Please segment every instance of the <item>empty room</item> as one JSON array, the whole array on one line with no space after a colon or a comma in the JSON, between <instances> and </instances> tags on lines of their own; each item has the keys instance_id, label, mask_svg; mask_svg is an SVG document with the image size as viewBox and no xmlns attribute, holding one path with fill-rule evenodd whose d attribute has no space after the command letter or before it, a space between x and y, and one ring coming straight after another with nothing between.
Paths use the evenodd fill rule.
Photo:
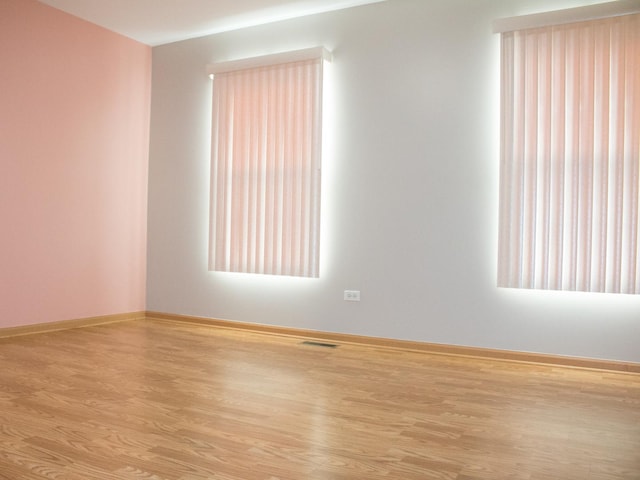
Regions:
<instances>
[{"instance_id":1,"label":"empty room","mask_svg":"<svg viewBox=\"0 0 640 480\"><path fill-rule=\"evenodd\" d=\"M640 480L640 0L0 0L0 449L0 480L431 480Z\"/></svg>"}]
</instances>

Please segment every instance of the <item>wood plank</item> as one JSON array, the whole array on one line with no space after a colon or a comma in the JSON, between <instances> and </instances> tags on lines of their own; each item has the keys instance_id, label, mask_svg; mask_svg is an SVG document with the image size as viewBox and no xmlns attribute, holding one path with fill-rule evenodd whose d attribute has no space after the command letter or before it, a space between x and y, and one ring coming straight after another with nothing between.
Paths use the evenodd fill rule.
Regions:
<instances>
[{"instance_id":1,"label":"wood plank","mask_svg":"<svg viewBox=\"0 0 640 480\"><path fill-rule=\"evenodd\" d=\"M147 311L146 318L150 320L189 323L214 327L302 338L323 342L334 342L381 347L434 354L441 354L529 363L621 372L640 373L640 363L626 362L619 361L554 355L463 346L430 343L328 332L299 329L293 328L216 319L202 317Z\"/></svg>"},{"instance_id":2,"label":"wood plank","mask_svg":"<svg viewBox=\"0 0 640 480\"><path fill-rule=\"evenodd\" d=\"M339 480L343 479L444 480L514 479L519 480L627 480L640 478L640 375L409 351L349 343L330 349L303 345L300 338L173 322L139 320L0 340L0 479L40 480L44 479L261 480Z\"/></svg>"}]
</instances>

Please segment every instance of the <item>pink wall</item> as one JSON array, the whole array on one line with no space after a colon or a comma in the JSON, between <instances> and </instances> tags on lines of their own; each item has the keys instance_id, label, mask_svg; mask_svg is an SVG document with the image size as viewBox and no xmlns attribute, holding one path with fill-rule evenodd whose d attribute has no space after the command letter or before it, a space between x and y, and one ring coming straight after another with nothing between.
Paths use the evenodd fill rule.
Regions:
<instances>
[{"instance_id":1,"label":"pink wall","mask_svg":"<svg viewBox=\"0 0 640 480\"><path fill-rule=\"evenodd\" d=\"M151 78L151 48L39 3L34 0L0 0L0 315L0 328L145 310L146 256L146 226L149 118Z\"/></svg>"}]
</instances>

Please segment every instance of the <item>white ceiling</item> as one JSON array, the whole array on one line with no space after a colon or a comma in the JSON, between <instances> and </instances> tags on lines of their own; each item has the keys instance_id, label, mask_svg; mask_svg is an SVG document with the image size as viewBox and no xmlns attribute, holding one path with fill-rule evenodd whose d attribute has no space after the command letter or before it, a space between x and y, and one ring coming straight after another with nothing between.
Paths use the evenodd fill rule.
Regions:
<instances>
[{"instance_id":1,"label":"white ceiling","mask_svg":"<svg viewBox=\"0 0 640 480\"><path fill-rule=\"evenodd\" d=\"M154 46L200 36L302 16L377 2L386 0L39 0L44 3L149 45Z\"/></svg>"}]
</instances>

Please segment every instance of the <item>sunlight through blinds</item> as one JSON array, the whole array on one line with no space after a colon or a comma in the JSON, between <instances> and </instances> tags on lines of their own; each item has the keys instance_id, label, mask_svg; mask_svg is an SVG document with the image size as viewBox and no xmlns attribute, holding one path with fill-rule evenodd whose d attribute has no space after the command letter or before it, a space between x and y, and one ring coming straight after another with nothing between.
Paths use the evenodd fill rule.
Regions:
<instances>
[{"instance_id":1,"label":"sunlight through blinds","mask_svg":"<svg viewBox=\"0 0 640 480\"><path fill-rule=\"evenodd\" d=\"M498 284L507 287L640 294L640 179L640 13L590 21L512 31L502 32L502 117Z\"/></svg>"},{"instance_id":2,"label":"sunlight through blinds","mask_svg":"<svg viewBox=\"0 0 640 480\"><path fill-rule=\"evenodd\" d=\"M312 277L319 277L320 198L323 55L314 58L214 73L213 101L211 196L210 270Z\"/></svg>"}]
</instances>

